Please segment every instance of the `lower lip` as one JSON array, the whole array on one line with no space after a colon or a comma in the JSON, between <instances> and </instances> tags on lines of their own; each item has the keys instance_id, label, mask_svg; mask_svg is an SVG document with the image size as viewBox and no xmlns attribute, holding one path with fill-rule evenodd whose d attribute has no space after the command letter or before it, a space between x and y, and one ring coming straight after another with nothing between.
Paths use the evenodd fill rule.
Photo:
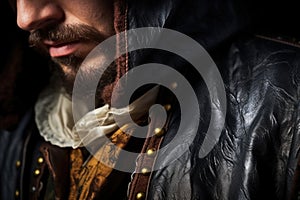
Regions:
<instances>
[{"instance_id":1,"label":"lower lip","mask_svg":"<svg viewBox=\"0 0 300 200\"><path fill-rule=\"evenodd\" d=\"M51 46L49 49L49 53L51 57L60 57L69 55L73 53L78 50L79 46L79 43L70 43L60 46Z\"/></svg>"}]
</instances>

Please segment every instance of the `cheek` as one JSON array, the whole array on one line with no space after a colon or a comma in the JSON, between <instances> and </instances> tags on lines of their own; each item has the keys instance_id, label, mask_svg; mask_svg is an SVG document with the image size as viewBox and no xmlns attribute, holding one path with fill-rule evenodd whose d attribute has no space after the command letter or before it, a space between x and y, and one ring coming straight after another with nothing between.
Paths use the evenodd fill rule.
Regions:
<instances>
[{"instance_id":1,"label":"cheek","mask_svg":"<svg viewBox=\"0 0 300 200\"><path fill-rule=\"evenodd\" d=\"M77 23L82 23L86 24L95 28L105 36L110 36L114 34L113 21L114 21L113 2L112 0L88 0L84 1L80 0L75 0L77 1L72 1L72 7L69 7L70 15L69 14L70 18L71 19L69 23L74 23L74 21L77 21Z\"/></svg>"},{"instance_id":2,"label":"cheek","mask_svg":"<svg viewBox=\"0 0 300 200\"><path fill-rule=\"evenodd\" d=\"M100 30L100 32L105 33L106 36L110 36L114 34L114 15L113 6L111 5L112 6L107 5L106 8L107 9L101 9L97 11L95 11L92 15L91 13L91 18L95 19L95 23L93 24L96 29Z\"/></svg>"}]
</instances>

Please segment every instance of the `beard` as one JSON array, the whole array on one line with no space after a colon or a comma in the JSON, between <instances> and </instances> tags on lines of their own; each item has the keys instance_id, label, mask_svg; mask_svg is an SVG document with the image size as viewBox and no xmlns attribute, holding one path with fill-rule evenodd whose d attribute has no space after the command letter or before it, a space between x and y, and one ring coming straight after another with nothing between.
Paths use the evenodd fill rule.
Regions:
<instances>
[{"instance_id":1,"label":"beard","mask_svg":"<svg viewBox=\"0 0 300 200\"><path fill-rule=\"evenodd\" d=\"M73 90L75 79L85 93L83 94L84 98L95 98L97 104L103 104L102 100L101 95L105 86L110 85L115 81L116 75L116 66L114 62L104 71L102 76L100 80L98 79L101 77L96 77L95 74L99 74L95 71L99 70L99 66L85 66L85 69L81 69L83 73L80 73L80 76L77 76L78 71L86 56L81 52L79 51L72 54L66 56L51 58L53 62L52 68L55 74L59 74L61 86L65 88L66 91L69 96L73 95ZM42 41L47 40L60 43L66 43L74 41L83 41L95 43L96 45L103 41L104 37L97 30L92 27L86 25L77 24L73 25L63 25L52 27L50 27L32 32L29 37L29 42L31 46L41 53L48 56L48 52L47 48ZM95 83L95 80L98 84L96 94L88 87L92 84L89 83Z\"/></svg>"},{"instance_id":2,"label":"beard","mask_svg":"<svg viewBox=\"0 0 300 200\"><path fill-rule=\"evenodd\" d=\"M93 66L86 67L85 69L81 69L81 73L77 73L78 71L67 72L60 67L57 63L53 62L52 67L54 74L59 78L59 82L60 86L64 88L69 98L71 99L73 95L78 99L84 100L92 98L95 98L95 102L96 108L106 103L103 98L103 94L106 86L112 85L115 81L117 76L116 66L115 62L111 63L102 74L101 78L97 76L99 74L99 70ZM76 87L77 85L76 91L80 91L80 95L73 93L75 80L76 80ZM94 83L98 83L96 89L91 87Z\"/></svg>"}]
</instances>

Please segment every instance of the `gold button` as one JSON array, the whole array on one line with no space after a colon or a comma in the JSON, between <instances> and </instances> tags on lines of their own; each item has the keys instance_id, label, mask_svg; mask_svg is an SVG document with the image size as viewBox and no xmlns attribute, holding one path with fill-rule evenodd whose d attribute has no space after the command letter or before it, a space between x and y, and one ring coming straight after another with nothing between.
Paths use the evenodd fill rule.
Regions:
<instances>
[{"instance_id":1,"label":"gold button","mask_svg":"<svg viewBox=\"0 0 300 200\"><path fill-rule=\"evenodd\" d=\"M156 149L152 148L150 149L148 149L147 152L146 152L148 156L152 156L155 155L156 151L155 153Z\"/></svg>"},{"instance_id":2,"label":"gold button","mask_svg":"<svg viewBox=\"0 0 300 200\"><path fill-rule=\"evenodd\" d=\"M18 160L16 162L16 166L18 169L21 165L21 162L22 161Z\"/></svg>"},{"instance_id":3,"label":"gold button","mask_svg":"<svg viewBox=\"0 0 300 200\"><path fill-rule=\"evenodd\" d=\"M139 200L144 198L145 196L146 195L142 192L138 192L140 193L137 193L136 198L137 199Z\"/></svg>"},{"instance_id":4,"label":"gold button","mask_svg":"<svg viewBox=\"0 0 300 200\"><path fill-rule=\"evenodd\" d=\"M170 104L166 104L164 107L166 111L170 111L171 109L171 105Z\"/></svg>"},{"instance_id":5,"label":"gold button","mask_svg":"<svg viewBox=\"0 0 300 200\"><path fill-rule=\"evenodd\" d=\"M43 157L39 157L37 160L38 163L41 164L45 161L44 160Z\"/></svg>"},{"instance_id":6,"label":"gold button","mask_svg":"<svg viewBox=\"0 0 300 200\"><path fill-rule=\"evenodd\" d=\"M172 90L173 89L176 89L178 86L177 82L173 82L171 85Z\"/></svg>"},{"instance_id":7,"label":"gold button","mask_svg":"<svg viewBox=\"0 0 300 200\"><path fill-rule=\"evenodd\" d=\"M160 136L164 135L164 131L165 133L164 129L159 128L155 128L154 132L156 136L160 137Z\"/></svg>"},{"instance_id":8,"label":"gold button","mask_svg":"<svg viewBox=\"0 0 300 200\"><path fill-rule=\"evenodd\" d=\"M40 171L41 170L37 169L34 171L34 175L37 175L35 176L40 175Z\"/></svg>"},{"instance_id":9,"label":"gold button","mask_svg":"<svg viewBox=\"0 0 300 200\"><path fill-rule=\"evenodd\" d=\"M150 172L151 171L147 168L142 168L141 172L143 173L141 174L145 174L144 175Z\"/></svg>"},{"instance_id":10,"label":"gold button","mask_svg":"<svg viewBox=\"0 0 300 200\"><path fill-rule=\"evenodd\" d=\"M16 190L15 192L15 196L18 197L20 194L19 190Z\"/></svg>"}]
</instances>

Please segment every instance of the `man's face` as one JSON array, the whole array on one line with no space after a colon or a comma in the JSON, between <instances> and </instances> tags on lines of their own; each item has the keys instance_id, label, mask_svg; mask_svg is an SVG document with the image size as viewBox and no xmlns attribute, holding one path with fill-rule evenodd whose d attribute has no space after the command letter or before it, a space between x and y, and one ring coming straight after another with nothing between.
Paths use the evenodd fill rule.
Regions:
<instances>
[{"instance_id":1,"label":"man's face","mask_svg":"<svg viewBox=\"0 0 300 200\"><path fill-rule=\"evenodd\" d=\"M113 0L27 0L16 0L17 16L17 23L20 28L30 32L29 42L40 51L49 55L60 66L61 70L68 79L68 80L73 81L80 65L89 52L98 44L110 36L114 35L113 20Z\"/></svg>"}]
</instances>

